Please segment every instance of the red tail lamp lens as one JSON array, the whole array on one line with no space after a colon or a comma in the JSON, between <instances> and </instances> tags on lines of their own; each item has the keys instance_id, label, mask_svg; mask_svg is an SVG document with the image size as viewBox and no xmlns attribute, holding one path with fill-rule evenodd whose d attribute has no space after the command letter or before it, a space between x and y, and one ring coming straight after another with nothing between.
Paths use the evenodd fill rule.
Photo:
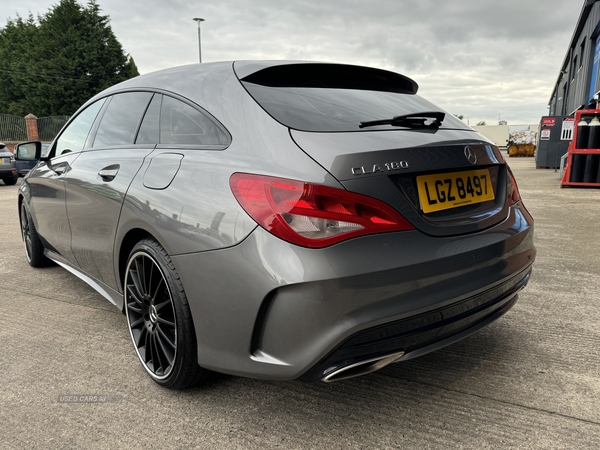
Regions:
<instances>
[{"instance_id":1,"label":"red tail lamp lens","mask_svg":"<svg viewBox=\"0 0 600 450\"><path fill-rule=\"evenodd\" d=\"M246 212L261 226L279 238L298 245L314 248L324 247L350 238L370 234L415 229L402 215L386 204L373 198L330 187L286 179L241 173L231 175L230 184L233 194Z\"/></svg>"},{"instance_id":2,"label":"red tail lamp lens","mask_svg":"<svg viewBox=\"0 0 600 450\"><path fill-rule=\"evenodd\" d=\"M507 167L509 177L508 196L509 194L510 204L511 206L521 200L521 199L516 180L511 170Z\"/></svg>"}]
</instances>

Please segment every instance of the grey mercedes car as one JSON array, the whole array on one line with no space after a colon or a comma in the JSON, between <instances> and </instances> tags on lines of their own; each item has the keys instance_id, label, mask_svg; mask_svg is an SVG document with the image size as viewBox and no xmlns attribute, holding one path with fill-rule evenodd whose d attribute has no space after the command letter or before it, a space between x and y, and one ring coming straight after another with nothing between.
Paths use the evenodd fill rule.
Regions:
<instances>
[{"instance_id":1,"label":"grey mercedes car","mask_svg":"<svg viewBox=\"0 0 600 450\"><path fill-rule=\"evenodd\" d=\"M376 68L312 62L235 61L177 67L134 78L94 96L75 113L42 157L40 143L32 143L31 159L41 161L22 181L18 196L21 230L29 263L36 268L53 261L83 279L125 314L133 345L145 371L162 387L184 388L202 381L210 371L273 380L335 381L360 375L436 350L472 334L509 311L529 279L534 258L533 219L523 205L514 178L497 147L456 118L417 95L417 83L405 76Z\"/></svg>"}]
</instances>

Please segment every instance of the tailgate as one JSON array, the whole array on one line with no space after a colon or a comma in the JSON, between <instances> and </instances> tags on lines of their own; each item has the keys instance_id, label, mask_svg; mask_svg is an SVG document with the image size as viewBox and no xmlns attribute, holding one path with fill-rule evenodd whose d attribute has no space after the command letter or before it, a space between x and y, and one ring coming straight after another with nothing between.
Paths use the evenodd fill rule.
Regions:
<instances>
[{"instance_id":1,"label":"tailgate","mask_svg":"<svg viewBox=\"0 0 600 450\"><path fill-rule=\"evenodd\" d=\"M506 166L498 148L491 144L474 131L458 130L407 130L369 131L338 133L316 133L291 130L291 135L299 147L340 181L347 190L382 200L400 212L419 230L432 236L450 236L476 232L492 226L504 220L508 215Z\"/></svg>"}]
</instances>

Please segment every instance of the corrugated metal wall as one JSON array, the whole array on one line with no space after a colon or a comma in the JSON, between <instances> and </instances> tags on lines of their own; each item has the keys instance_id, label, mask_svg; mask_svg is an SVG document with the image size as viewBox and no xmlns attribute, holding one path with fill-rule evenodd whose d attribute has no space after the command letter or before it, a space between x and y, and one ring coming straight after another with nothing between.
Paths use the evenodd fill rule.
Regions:
<instances>
[{"instance_id":1,"label":"corrugated metal wall","mask_svg":"<svg viewBox=\"0 0 600 450\"><path fill-rule=\"evenodd\" d=\"M581 27L580 32L574 36L570 45L550 101L550 115L571 115L575 110L588 107L588 103L596 43L596 39L600 37L600 2L596 1L591 7L587 16L580 18L586 20L584 24L579 23L577 28ZM598 75L593 92L598 92L600 88L600 77Z\"/></svg>"}]
</instances>

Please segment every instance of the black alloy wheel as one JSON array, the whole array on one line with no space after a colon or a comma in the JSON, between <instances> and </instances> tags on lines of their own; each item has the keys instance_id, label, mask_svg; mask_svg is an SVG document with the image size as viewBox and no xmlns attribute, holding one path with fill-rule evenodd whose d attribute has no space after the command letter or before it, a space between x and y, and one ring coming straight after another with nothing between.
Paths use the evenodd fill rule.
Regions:
<instances>
[{"instance_id":1,"label":"black alloy wheel","mask_svg":"<svg viewBox=\"0 0 600 450\"><path fill-rule=\"evenodd\" d=\"M32 267L44 267L51 261L43 254L43 246L35 228L35 227L28 209L24 200L22 199L20 209L20 221L22 238L24 242L27 259L29 263Z\"/></svg>"},{"instance_id":2,"label":"black alloy wheel","mask_svg":"<svg viewBox=\"0 0 600 450\"><path fill-rule=\"evenodd\" d=\"M198 366L195 332L185 293L178 275L165 250L153 239L145 239L136 245L130 254L125 274L124 292L125 310L129 331L138 356L144 368L154 381L165 387L181 389L194 385L203 378L206 371Z\"/></svg>"}]
</instances>

